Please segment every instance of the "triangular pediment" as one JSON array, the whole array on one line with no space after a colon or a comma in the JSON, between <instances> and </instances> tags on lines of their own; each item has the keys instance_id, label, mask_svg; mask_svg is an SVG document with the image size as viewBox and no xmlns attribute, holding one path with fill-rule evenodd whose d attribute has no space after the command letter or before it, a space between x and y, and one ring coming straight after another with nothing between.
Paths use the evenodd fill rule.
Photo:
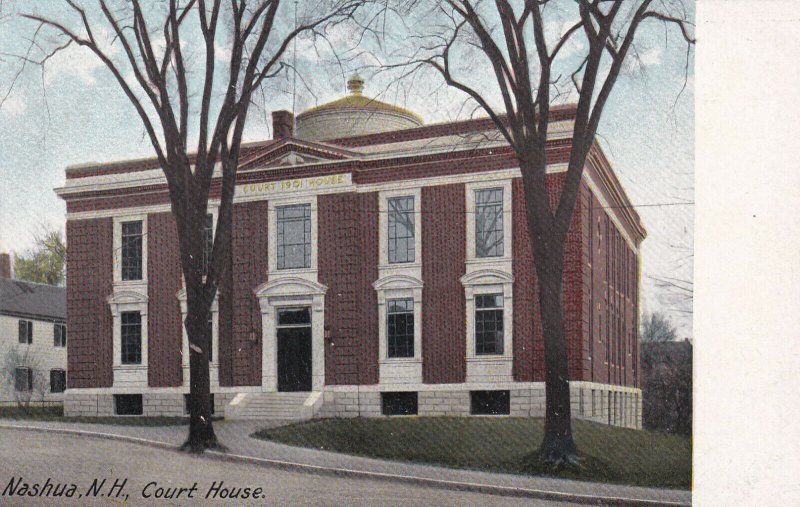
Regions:
<instances>
[{"instance_id":1,"label":"triangular pediment","mask_svg":"<svg viewBox=\"0 0 800 507\"><path fill-rule=\"evenodd\" d=\"M296 139L284 139L268 145L250 154L240 165L240 169L250 169L279 168L344 160L355 157L356 153L333 145L304 141Z\"/></svg>"}]
</instances>

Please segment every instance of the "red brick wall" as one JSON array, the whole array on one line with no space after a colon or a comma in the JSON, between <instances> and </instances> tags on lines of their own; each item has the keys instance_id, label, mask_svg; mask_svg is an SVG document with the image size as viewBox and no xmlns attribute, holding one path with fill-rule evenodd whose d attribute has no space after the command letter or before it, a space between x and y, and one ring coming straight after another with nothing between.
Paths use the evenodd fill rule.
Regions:
<instances>
[{"instance_id":1,"label":"red brick wall","mask_svg":"<svg viewBox=\"0 0 800 507\"><path fill-rule=\"evenodd\" d=\"M176 293L182 288L182 281L176 223L171 213L148 214L148 225L147 252L148 258L147 271L149 307L148 314L148 385L152 387L171 387L180 386L182 382L182 318L180 306Z\"/></svg>"},{"instance_id":2,"label":"red brick wall","mask_svg":"<svg viewBox=\"0 0 800 507\"><path fill-rule=\"evenodd\" d=\"M330 327L331 340L326 340L325 361L325 380L328 385L355 384L377 384L379 379L378 364L378 328L377 296L372 284L378 276L378 193L319 195L318 200L318 280L328 287L325 299L325 325Z\"/></svg>"},{"instance_id":3,"label":"red brick wall","mask_svg":"<svg viewBox=\"0 0 800 507\"><path fill-rule=\"evenodd\" d=\"M587 241L590 245L591 283L589 294L593 302L589 309L590 332L585 335L590 344L591 356L589 375L586 380L630 386L638 385L638 287L638 259L632 249L624 239L609 215L612 210L605 209L595 195L590 195L591 208L590 212L591 234Z\"/></svg>"},{"instance_id":4,"label":"red brick wall","mask_svg":"<svg viewBox=\"0 0 800 507\"><path fill-rule=\"evenodd\" d=\"M231 304L230 313L232 325L231 330L224 329L226 336L220 340L220 348L224 348L221 358L220 368L226 371L220 373L221 377L233 385L262 385L262 329L260 308L253 290L267 279L268 263L268 201L260 201L235 205L233 211L231 263ZM220 320L227 317L227 309L224 316L220 313Z\"/></svg>"},{"instance_id":5,"label":"red brick wall","mask_svg":"<svg viewBox=\"0 0 800 507\"><path fill-rule=\"evenodd\" d=\"M422 334L423 380L427 383L447 383L464 382L466 374L466 325L464 288L459 280L465 273L466 248L465 189L463 184L422 187L421 193L422 231L422 265L423 289Z\"/></svg>"},{"instance_id":6,"label":"red brick wall","mask_svg":"<svg viewBox=\"0 0 800 507\"><path fill-rule=\"evenodd\" d=\"M539 308L538 285L534 262L531 238L528 229L523 183L520 177L513 181L512 193L513 223L514 328L514 378L518 381L543 381L545 376L543 335ZM582 235L587 211L583 199L578 199L566 240L562 295L564 310L563 317L567 342L569 375L571 379L584 379L585 346L584 338L585 320L584 307L585 301L583 247ZM551 206L555 204L564 180L564 174L548 175L547 183Z\"/></svg>"},{"instance_id":7,"label":"red brick wall","mask_svg":"<svg viewBox=\"0 0 800 507\"><path fill-rule=\"evenodd\" d=\"M113 351L112 318L106 298L112 293L113 274L112 269L113 223L111 218L71 221L67 222L68 249L67 254L67 323L69 331L68 350L68 388L86 388L111 387L113 380Z\"/></svg>"}]
</instances>

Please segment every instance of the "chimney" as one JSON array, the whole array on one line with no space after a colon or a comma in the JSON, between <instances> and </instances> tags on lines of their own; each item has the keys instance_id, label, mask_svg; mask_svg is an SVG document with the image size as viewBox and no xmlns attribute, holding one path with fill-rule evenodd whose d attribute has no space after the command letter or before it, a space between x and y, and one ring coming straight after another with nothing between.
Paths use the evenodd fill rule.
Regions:
<instances>
[{"instance_id":1,"label":"chimney","mask_svg":"<svg viewBox=\"0 0 800 507\"><path fill-rule=\"evenodd\" d=\"M0 253L0 279L11 279L11 264L10 255L7 253Z\"/></svg>"},{"instance_id":2,"label":"chimney","mask_svg":"<svg viewBox=\"0 0 800 507\"><path fill-rule=\"evenodd\" d=\"M294 132L294 116L291 112L284 110L272 111L273 131L273 139L280 140L293 137Z\"/></svg>"}]
</instances>

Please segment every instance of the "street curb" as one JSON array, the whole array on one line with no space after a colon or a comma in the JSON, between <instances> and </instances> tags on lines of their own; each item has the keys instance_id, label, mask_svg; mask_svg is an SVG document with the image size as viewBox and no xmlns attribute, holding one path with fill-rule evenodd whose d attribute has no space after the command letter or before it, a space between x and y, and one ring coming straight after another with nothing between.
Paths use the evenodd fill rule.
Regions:
<instances>
[{"instance_id":1,"label":"street curb","mask_svg":"<svg viewBox=\"0 0 800 507\"><path fill-rule=\"evenodd\" d=\"M601 506L660 507L690 507L690 503L607 496L601 496L476 483L444 480L423 477L356 470L307 464L226 453L218 451L207 451L203 454L196 456L227 462L252 464L285 470L298 471L312 474L387 481L450 490L488 494L509 497L526 498ZM178 452L178 447L172 444L143 438L94 431L19 425L0 424L0 429L20 430L74 435L133 443Z\"/></svg>"}]
</instances>

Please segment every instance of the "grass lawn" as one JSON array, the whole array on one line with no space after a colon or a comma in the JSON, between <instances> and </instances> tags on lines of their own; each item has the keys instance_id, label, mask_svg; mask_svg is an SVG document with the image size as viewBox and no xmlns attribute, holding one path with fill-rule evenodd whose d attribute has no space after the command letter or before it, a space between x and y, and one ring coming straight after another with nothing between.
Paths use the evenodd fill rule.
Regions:
<instances>
[{"instance_id":1,"label":"grass lawn","mask_svg":"<svg viewBox=\"0 0 800 507\"><path fill-rule=\"evenodd\" d=\"M142 417L138 416L108 417L64 417L62 407L58 406L29 407L25 409L18 406L0 406L0 420L54 421L72 423L104 424L126 426L161 426L188 425L188 418L182 417Z\"/></svg>"},{"instance_id":2,"label":"grass lawn","mask_svg":"<svg viewBox=\"0 0 800 507\"><path fill-rule=\"evenodd\" d=\"M393 418L320 419L258 431L254 437L287 444L384 459L441 465L449 467L498 472L550 476L583 480L657 487L689 489L691 485L691 441L689 437L647 431L626 429L580 420L573 420L573 430L581 459L580 466L554 470L539 463L535 454L543 435L543 420L526 418L458 417L397 417Z\"/></svg>"}]
</instances>

